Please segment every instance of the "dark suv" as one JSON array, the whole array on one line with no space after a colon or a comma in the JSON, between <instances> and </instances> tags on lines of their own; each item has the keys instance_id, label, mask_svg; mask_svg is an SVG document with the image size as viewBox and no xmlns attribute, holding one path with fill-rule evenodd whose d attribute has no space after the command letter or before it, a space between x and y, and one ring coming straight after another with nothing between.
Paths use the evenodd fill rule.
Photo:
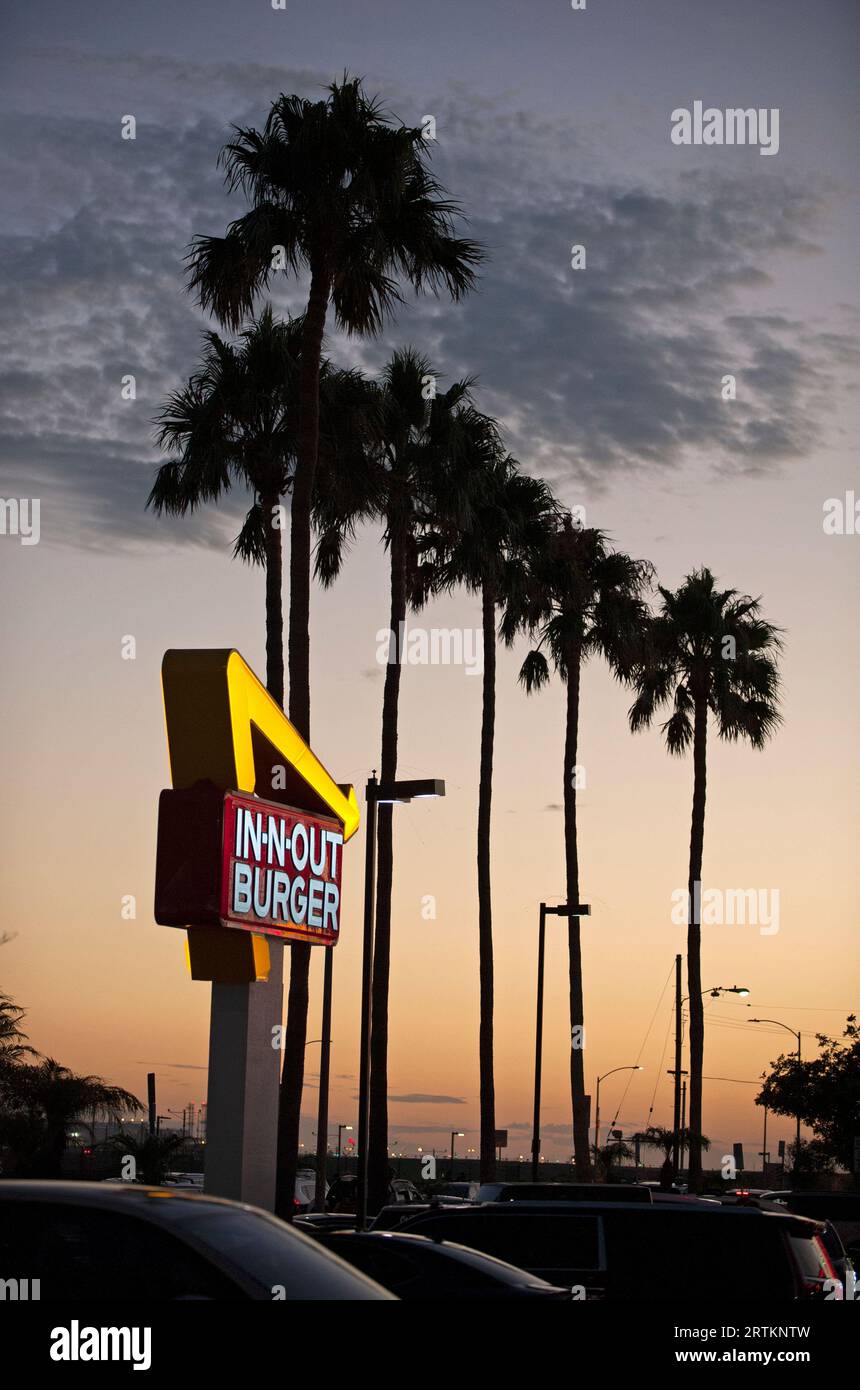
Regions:
<instances>
[{"instance_id":1,"label":"dark suv","mask_svg":"<svg viewBox=\"0 0 860 1390\"><path fill-rule=\"evenodd\" d=\"M477 1203L496 1203L516 1201L539 1202L572 1201L601 1202L618 1202L650 1204L653 1200L650 1188L628 1184L596 1184L561 1182L516 1182L512 1183L492 1182L481 1184L472 1200Z\"/></svg>"},{"instance_id":2,"label":"dark suv","mask_svg":"<svg viewBox=\"0 0 860 1390\"><path fill-rule=\"evenodd\" d=\"M789 1215L766 1213L753 1208L729 1208L692 1201L684 1205L649 1205L614 1203L510 1203L421 1212L408 1217L398 1228L458 1243L502 1259L556 1285L582 1287L585 1297L615 1300L691 1300L703 1298L791 1300L839 1295L828 1280L841 1287L821 1238L822 1224Z\"/></svg>"}]
</instances>

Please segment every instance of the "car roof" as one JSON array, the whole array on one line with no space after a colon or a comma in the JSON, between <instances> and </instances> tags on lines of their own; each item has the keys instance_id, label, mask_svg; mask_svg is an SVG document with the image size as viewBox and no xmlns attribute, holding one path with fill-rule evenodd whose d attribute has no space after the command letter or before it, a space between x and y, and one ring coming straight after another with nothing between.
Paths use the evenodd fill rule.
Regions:
<instances>
[{"instance_id":1,"label":"car roof","mask_svg":"<svg viewBox=\"0 0 860 1390\"><path fill-rule=\"evenodd\" d=\"M705 1215L709 1220L753 1220L782 1223L796 1229L797 1233L810 1236L823 1229L823 1223L788 1212L764 1211L755 1206L728 1206L710 1202L657 1205L639 1203L563 1201L521 1203L489 1203L453 1209L438 1208L430 1212L416 1213L416 1217L431 1217L447 1219L453 1216L473 1221L482 1214L499 1213L510 1219L518 1217L525 1219L541 1214L580 1216L587 1215L621 1215L631 1213L650 1219L688 1219L691 1214Z\"/></svg>"},{"instance_id":2,"label":"car roof","mask_svg":"<svg viewBox=\"0 0 860 1390\"><path fill-rule=\"evenodd\" d=\"M224 1206L267 1217L271 1214L255 1206L204 1193L189 1187L147 1185L143 1184L118 1184L84 1181L7 1178L0 1182L0 1199L35 1202L59 1202L125 1211L135 1209L139 1215L145 1214L158 1220L158 1213L198 1210L207 1206Z\"/></svg>"},{"instance_id":3,"label":"car roof","mask_svg":"<svg viewBox=\"0 0 860 1390\"><path fill-rule=\"evenodd\" d=\"M533 1286L556 1287L503 1260L453 1241L436 1241L417 1232L395 1231L339 1231L330 1233L323 1242L327 1247L331 1241L336 1249L345 1242L354 1243L370 1242L374 1245L383 1242L396 1248L425 1250L453 1258L460 1262L483 1270L490 1264L499 1277L505 1276L510 1282Z\"/></svg>"}]
</instances>

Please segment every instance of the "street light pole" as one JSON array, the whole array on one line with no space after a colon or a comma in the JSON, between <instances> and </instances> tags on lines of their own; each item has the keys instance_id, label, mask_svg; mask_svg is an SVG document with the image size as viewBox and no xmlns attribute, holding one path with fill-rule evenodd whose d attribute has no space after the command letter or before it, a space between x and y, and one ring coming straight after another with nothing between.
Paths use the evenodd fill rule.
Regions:
<instances>
[{"instance_id":1,"label":"street light pole","mask_svg":"<svg viewBox=\"0 0 860 1390\"><path fill-rule=\"evenodd\" d=\"M464 1132L460 1131L452 1131L451 1134L450 1157L450 1179L453 1181L454 1173L455 1137L464 1137Z\"/></svg>"},{"instance_id":2,"label":"street light pole","mask_svg":"<svg viewBox=\"0 0 860 1390\"><path fill-rule=\"evenodd\" d=\"M549 906L541 901L540 906L537 981L536 1029L535 1038L535 1069L531 1174L533 1183L538 1181L540 1149L540 1115L543 1035L543 1011L545 944L545 922L547 914L566 917L590 915L590 905L585 904Z\"/></svg>"},{"instance_id":3,"label":"street light pole","mask_svg":"<svg viewBox=\"0 0 860 1390\"><path fill-rule=\"evenodd\" d=\"M342 1134L344 1130L351 1131L354 1126L347 1124L339 1124L338 1127L337 1165L337 1174L339 1177L341 1169L342 1139Z\"/></svg>"},{"instance_id":4,"label":"street light pole","mask_svg":"<svg viewBox=\"0 0 860 1390\"><path fill-rule=\"evenodd\" d=\"M595 1128L595 1170L597 1170L597 1164L599 1152L599 1130L600 1108L600 1082L609 1076L623 1070L642 1070L643 1068L639 1065L629 1065L615 1068L606 1073L596 1078Z\"/></svg>"},{"instance_id":5,"label":"street light pole","mask_svg":"<svg viewBox=\"0 0 860 1390\"><path fill-rule=\"evenodd\" d=\"M324 951L324 973L322 1031L317 1127L317 1168L315 1186L314 1211L324 1212L326 1207L326 1175L328 1148L328 1118L330 1075L332 994L333 978L333 946L327 946Z\"/></svg>"},{"instance_id":6,"label":"street light pole","mask_svg":"<svg viewBox=\"0 0 860 1390\"><path fill-rule=\"evenodd\" d=\"M796 1038L797 1042L798 1081L800 1081L801 1051L801 1045L802 1035L800 1030L794 1030L780 1021L754 1018L749 1020L752 1023L773 1024L786 1030ZM795 1182L799 1179L800 1167L801 1120L799 1110L796 1116L796 1134L793 1176Z\"/></svg>"},{"instance_id":7,"label":"street light pole","mask_svg":"<svg viewBox=\"0 0 860 1390\"><path fill-rule=\"evenodd\" d=\"M674 1080L673 1119L674 1140L673 1145L673 1179L677 1181L682 1164L680 1138L680 1132L684 1127L684 1120L681 1114L682 1040L683 1029L682 1016L682 1006L691 996L681 997L681 964L682 958L679 953L675 959L675 1062L673 1074ZM745 987L733 986L731 987L714 987L701 991L702 998L708 993L715 998L722 994L731 993L746 997L750 991Z\"/></svg>"},{"instance_id":8,"label":"street light pole","mask_svg":"<svg viewBox=\"0 0 860 1390\"><path fill-rule=\"evenodd\" d=\"M366 784L365 795L367 808L362 965L361 1030L360 1035L357 1197L356 1202L357 1230L364 1231L367 1221L370 1052L372 987L373 969L377 806L381 803L406 802L419 798L445 796L445 782L439 779L416 779L379 783L374 772Z\"/></svg>"},{"instance_id":9,"label":"street light pole","mask_svg":"<svg viewBox=\"0 0 860 1390\"><path fill-rule=\"evenodd\" d=\"M374 772L367 783L365 794L367 807L363 934L359 1077L358 1145L356 1222L359 1232L365 1229L367 1218L367 1178L368 1156L370 1043L370 1028L376 855L376 817L378 782Z\"/></svg>"},{"instance_id":10,"label":"street light pole","mask_svg":"<svg viewBox=\"0 0 860 1390\"><path fill-rule=\"evenodd\" d=\"M763 1185L767 1188L768 1182L768 1175L767 1170L768 1162L767 1139L767 1121L768 1111L766 1105L764 1109L763 1134L763 1144L762 1157L763 1161L762 1168Z\"/></svg>"},{"instance_id":11,"label":"street light pole","mask_svg":"<svg viewBox=\"0 0 860 1390\"><path fill-rule=\"evenodd\" d=\"M677 1181L680 1168L680 1136L682 1041L682 956L677 954L675 960L675 1053L673 1123L674 1134L673 1151L673 1178Z\"/></svg>"},{"instance_id":12,"label":"street light pole","mask_svg":"<svg viewBox=\"0 0 860 1390\"><path fill-rule=\"evenodd\" d=\"M540 1114L542 1067L543 1023L543 1011L546 903L541 902L539 913L539 940L538 947L535 1052L534 1093L531 1177L533 1182L538 1181L540 1142Z\"/></svg>"}]
</instances>

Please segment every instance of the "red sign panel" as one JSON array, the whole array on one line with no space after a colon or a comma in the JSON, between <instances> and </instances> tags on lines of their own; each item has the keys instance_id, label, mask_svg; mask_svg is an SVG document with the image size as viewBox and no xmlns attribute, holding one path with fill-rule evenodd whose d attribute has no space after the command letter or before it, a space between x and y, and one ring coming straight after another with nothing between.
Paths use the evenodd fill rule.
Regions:
<instances>
[{"instance_id":1,"label":"red sign panel","mask_svg":"<svg viewBox=\"0 0 860 1390\"><path fill-rule=\"evenodd\" d=\"M220 919L223 925L312 944L335 945L339 937L343 832L340 822L230 791L224 795Z\"/></svg>"}]
</instances>

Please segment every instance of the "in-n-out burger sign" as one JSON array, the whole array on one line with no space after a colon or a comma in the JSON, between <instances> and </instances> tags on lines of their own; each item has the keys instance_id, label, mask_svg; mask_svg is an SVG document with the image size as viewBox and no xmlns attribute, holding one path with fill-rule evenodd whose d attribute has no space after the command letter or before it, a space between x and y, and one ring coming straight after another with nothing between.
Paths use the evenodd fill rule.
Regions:
<instances>
[{"instance_id":1,"label":"in-n-out burger sign","mask_svg":"<svg viewBox=\"0 0 860 1390\"><path fill-rule=\"evenodd\" d=\"M339 940L342 860L345 845L359 828L359 809L353 786L337 783L238 653L232 649L168 650L161 666L172 787L159 795L154 918L161 924L188 928L188 963L193 978L232 984L266 980L269 969L268 937L331 947Z\"/></svg>"},{"instance_id":2,"label":"in-n-out burger sign","mask_svg":"<svg viewBox=\"0 0 860 1390\"><path fill-rule=\"evenodd\" d=\"M220 920L222 925L245 928L291 939L316 938L320 943L337 944L339 929L343 833L338 823L253 798L229 793L224 797Z\"/></svg>"},{"instance_id":3,"label":"in-n-out burger sign","mask_svg":"<svg viewBox=\"0 0 860 1390\"><path fill-rule=\"evenodd\" d=\"M187 791L162 791L159 809L155 917L165 925L219 925L312 944L332 946L339 940L343 831L340 822L245 794L220 792L202 783Z\"/></svg>"}]
</instances>

